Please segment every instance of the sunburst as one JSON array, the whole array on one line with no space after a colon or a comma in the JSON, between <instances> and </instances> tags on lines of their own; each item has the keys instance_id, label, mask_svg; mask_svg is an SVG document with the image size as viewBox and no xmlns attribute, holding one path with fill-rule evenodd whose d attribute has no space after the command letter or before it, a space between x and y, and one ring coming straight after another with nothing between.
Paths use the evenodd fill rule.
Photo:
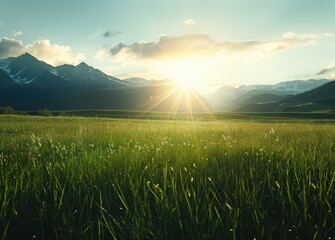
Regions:
<instances>
[{"instance_id":1,"label":"sunburst","mask_svg":"<svg viewBox=\"0 0 335 240\"><path fill-rule=\"evenodd\" d=\"M209 108L206 103L198 94L194 89L194 85L193 87L190 81L177 81L173 84L167 85L167 90L165 90L158 95L152 97L152 101L154 101L146 110L145 112L149 112L152 111L161 104L169 104L169 111L171 114L171 118L174 119L176 118L178 112L181 113L186 113L188 120L194 120L194 111L193 107L197 105L197 112L201 112L208 114L211 118L215 118L212 112ZM199 107L201 110L199 111Z\"/></svg>"}]
</instances>

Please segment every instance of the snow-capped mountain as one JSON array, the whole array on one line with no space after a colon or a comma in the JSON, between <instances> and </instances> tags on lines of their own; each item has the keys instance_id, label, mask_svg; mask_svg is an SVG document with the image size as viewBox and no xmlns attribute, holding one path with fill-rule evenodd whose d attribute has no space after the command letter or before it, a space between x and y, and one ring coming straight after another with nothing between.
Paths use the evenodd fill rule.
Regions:
<instances>
[{"instance_id":1,"label":"snow-capped mountain","mask_svg":"<svg viewBox=\"0 0 335 240\"><path fill-rule=\"evenodd\" d=\"M87 65L87 64L83 62L78 65L74 67L70 65L63 65L54 69L56 75L64 79L81 88L92 89L109 89L117 87L124 86L128 85L128 84L114 77L108 75L99 70Z\"/></svg>"},{"instance_id":2,"label":"snow-capped mountain","mask_svg":"<svg viewBox=\"0 0 335 240\"><path fill-rule=\"evenodd\" d=\"M107 90L128 85L129 84L114 77L108 75L90 66L83 62L76 66L66 64L61 66L55 67L37 59L28 53L22 55L15 58L0 59L0 70L3 70L17 85L28 85L31 87L43 87L47 88L51 86L54 87L64 87L66 84L66 88L73 87L77 89L102 89Z\"/></svg>"},{"instance_id":3,"label":"snow-capped mountain","mask_svg":"<svg viewBox=\"0 0 335 240\"><path fill-rule=\"evenodd\" d=\"M26 53L16 58L9 58L0 60L0 69L4 70L13 81L18 84L28 84L32 83L35 79L46 71L53 67L52 66L38 60L29 54Z\"/></svg>"}]
</instances>

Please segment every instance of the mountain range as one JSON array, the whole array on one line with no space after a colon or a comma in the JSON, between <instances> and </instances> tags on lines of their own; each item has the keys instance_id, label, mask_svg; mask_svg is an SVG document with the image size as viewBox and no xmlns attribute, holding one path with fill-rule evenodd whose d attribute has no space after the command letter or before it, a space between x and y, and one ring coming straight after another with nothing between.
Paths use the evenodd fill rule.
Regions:
<instances>
[{"instance_id":1,"label":"mountain range","mask_svg":"<svg viewBox=\"0 0 335 240\"><path fill-rule=\"evenodd\" d=\"M261 111L287 111L289 106L289 104L283 104L286 100L293 103L290 99L296 97L300 99L299 103L308 102L312 99L305 99L302 94L318 88L334 81L327 79L311 79L309 80L295 80L282 82L272 85L256 85L235 87L229 86L224 86L215 91L214 93L206 95L207 98L214 111L243 111L248 112ZM271 108L277 104L282 104L279 108ZM323 95L322 87L318 94L320 94L321 99ZM335 96L335 90L333 94Z\"/></svg>"},{"instance_id":2,"label":"mountain range","mask_svg":"<svg viewBox=\"0 0 335 240\"><path fill-rule=\"evenodd\" d=\"M127 85L128 84L114 77L107 75L99 70L93 68L84 63L83 62L76 66L66 64L56 67L54 67L42 61L40 61L28 53L26 53L16 58L8 58L0 61L0 72L1 76L7 75L7 83L16 85L22 87L24 86L36 89L71 88L79 90L88 89L112 89L116 87ZM8 81L9 77L12 81Z\"/></svg>"},{"instance_id":3,"label":"mountain range","mask_svg":"<svg viewBox=\"0 0 335 240\"><path fill-rule=\"evenodd\" d=\"M57 109L112 109L166 111L190 111L201 112L209 110L218 111L265 112L274 112L291 111L300 112L335 111L335 82L328 79L297 80L282 82L272 85L256 85L235 87L229 86L222 86L213 93L202 96L193 89L186 91L179 89L173 80L149 80L142 78L130 78L122 80L106 74L101 71L90 66L83 62L75 66L67 64L55 67L37 59L30 54L26 53L20 56L0 59L0 106L11 105L16 109L31 110L40 108Z\"/></svg>"},{"instance_id":4,"label":"mountain range","mask_svg":"<svg viewBox=\"0 0 335 240\"><path fill-rule=\"evenodd\" d=\"M332 81L306 92L296 95L290 96L278 101L269 102L265 103L253 103L247 104L238 108L234 109L234 111L241 112L335 112L335 81Z\"/></svg>"},{"instance_id":5,"label":"mountain range","mask_svg":"<svg viewBox=\"0 0 335 240\"><path fill-rule=\"evenodd\" d=\"M137 78L131 78L123 80L110 76L84 63L75 66L67 64L55 67L37 59L28 53L14 58L0 59L0 106L11 105L16 109L27 110L32 110L41 108L56 109L113 109L136 110L171 111L186 112L191 110L198 112L209 108L204 98L193 90L187 93L182 92L172 80L153 81Z\"/></svg>"}]
</instances>

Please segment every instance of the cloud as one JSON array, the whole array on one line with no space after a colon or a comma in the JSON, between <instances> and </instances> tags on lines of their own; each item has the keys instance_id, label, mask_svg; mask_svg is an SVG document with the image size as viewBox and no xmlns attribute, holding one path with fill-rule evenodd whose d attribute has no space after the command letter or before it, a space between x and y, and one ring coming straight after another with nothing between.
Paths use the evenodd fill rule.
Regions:
<instances>
[{"instance_id":1,"label":"cloud","mask_svg":"<svg viewBox=\"0 0 335 240\"><path fill-rule=\"evenodd\" d=\"M215 53L217 50L217 46L214 40L209 37L209 36L197 34L187 35L176 37L171 37L163 35L159 38L158 42L142 42L144 41L137 42L131 45L127 45L122 42L118 44L113 46L110 50L111 55L115 56L120 54L125 55L131 55L136 58L145 59L152 59L159 60L189 57L200 55L211 54Z\"/></svg>"},{"instance_id":2,"label":"cloud","mask_svg":"<svg viewBox=\"0 0 335 240\"><path fill-rule=\"evenodd\" d=\"M14 39L3 37L0 41L0 59L3 58L5 58L13 56L17 56L23 53L23 46L21 41Z\"/></svg>"},{"instance_id":3,"label":"cloud","mask_svg":"<svg viewBox=\"0 0 335 240\"><path fill-rule=\"evenodd\" d=\"M109 53L108 52L107 46L104 46L100 48L96 53L94 57L94 59L96 59L100 60Z\"/></svg>"},{"instance_id":4,"label":"cloud","mask_svg":"<svg viewBox=\"0 0 335 240\"><path fill-rule=\"evenodd\" d=\"M5 23L6 22L0 22L0 26L3 26Z\"/></svg>"},{"instance_id":5,"label":"cloud","mask_svg":"<svg viewBox=\"0 0 335 240\"><path fill-rule=\"evenodd\" d=\"M186 20L185 19L184 24L188 26L192 26L196 25L196 21L191 18Z\"/></svg>"},{"instance_id":6,"label":"cloud","mask_svg":"<svg viewBox=\"0 0 335 240\"><path fill-rule=\"evenodd\" d=\"M207 35L201 34L192 34L174 37L162 35L157 42L147 42L141 41L128 45L121 42L113 46L110 50L110 54L113 56L129 56L137 59L156 60L170 60L190 58L205 58L220 54L221 55L233 55L242 54L246 57L259 58L267 57L297 47L317 44L317 40L322 37L328 36L330 34L296 34L292 32L286 32L281 38L251 41L239 41L219 42Z\"/></svg>"},{"instance_id":7,"label":"cloud","mask_svg":"<svg viewBox=\"0 0 335 240\"><path fill-rule=\"evenodd\" d=\"M111 38L116 36L120 34L121 34L121 32L115 31L107 31L101 35L106 38Z\"/></svg>"},{"instance_id":8,"label":"cloud","mask_svg":"<svg viewBox=\"0 0 335 240\"><path fill-rule=\"evenodd\" d=\"M61 45L53 44L50 43L50 40L46 39L44 40L39 40L25 46L25 51L35 56L35 57L48 63L56 66L61 65L66 63L69 64L76 64L85 59L87 58L82 54L80 53L73 53L70 47Z\"/></svg>"},{"instance_id":9,"label":"cloud","mask_svg":"<svg viewBox=\"0 0 335 240\"><path fill-rule=\"evenodd\" d=\"M85 59L84 55L80 53L73 53L70 47L68 46L59 45L55 44L51 44L50 40L46 39L36 41L31 44L24 46L21 41L14 39L3 37L0 41L0 58L15 57L24 53L27 52L33 55L37 58L46 62L53 65L59 65L67 63L68 64L76 64Z\"/></svg>"},{"instance_id":10,"label":"cloud","mask_svg":"<svg viewBox=\"0 0 335 240\"><path fill-rule=\"evenodd\" d=\"M327 66L321 69L317 74L318 75L323 75L329 73L335 72L335 63L331 63L333 64L330 64ZM333 77L335 73L332 73L334 74L331 74Z\"/></svg>"},{"instance_id":11,"label":"cloud","mask_svg":"<svg viewBox=\"0 0 335 240\"><path fill-rule=\"evenodd\" d=\"M21 31L14 31L12 32L14 37L22 36L23 34L23 32Z\"/></svg>"}]
</instances>

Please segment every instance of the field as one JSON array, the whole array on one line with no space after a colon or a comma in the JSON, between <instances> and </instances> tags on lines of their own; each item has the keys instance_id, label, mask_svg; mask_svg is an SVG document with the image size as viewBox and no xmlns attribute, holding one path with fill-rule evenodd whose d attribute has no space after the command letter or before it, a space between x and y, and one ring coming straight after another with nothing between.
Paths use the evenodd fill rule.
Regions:
<instances>
[{"instance_id":1,"label":"field","mask_svg":"<svg viewBox=\"0 0 335 240\"><path fill-rule=\"evenodd\" d=\"M276 121L232 120L217 120L187 121L66 117L0 116L0 231L2 239L335 239L335 124L331 121L318 122L305 120Z\"/></svg>"}]
</instances>

